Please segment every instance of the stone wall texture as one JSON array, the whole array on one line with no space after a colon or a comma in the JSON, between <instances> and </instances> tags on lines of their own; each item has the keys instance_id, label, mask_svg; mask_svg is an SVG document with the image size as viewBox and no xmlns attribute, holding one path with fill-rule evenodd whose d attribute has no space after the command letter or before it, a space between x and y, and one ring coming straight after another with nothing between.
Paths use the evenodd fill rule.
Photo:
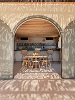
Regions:
<instances>
[{"instance_id":1,"label":"stone wall texture","mask_svg":"<svg viewBox=\"0 0 75 100\"><path fill-rule=\"evenodd\" d=\"M65 78L75 78L75 21L74 21L70 23L65 29L62 35L63 40L62 41L62 77Z\"/></svg>"},{"instance_id":2,"label":"stone wall texture","mask_svg":"<svg viewBox=\"0 0 75 100\"><path fill-rule=\"evenodd\" d=\"M7 27L7 23L6 25L3 21L0 20L0 79L8 79L13 77L13 51L12 53L13 47L13 45L12 42L13 44L12 39L12 34L10 29L8 25Z\"/></svg>"},{"instance_id":3,"label":"stone wall texture","mask_svg":"<svg viewBox=\"0 0 75 100\"><path fill-rule=\"evenodd\" d=\"M67 28L67 26L73 21L74 23L75 17L75 3L44 3L0 3L0 19L3 21L0 21L0 78L1 78L7 79L12 78L13 72L13 43L14 45L13 37L12 33L15 34L14 29L16 25L18 25L19 22L25 18L30 17L28 16L40 15L45 16L52 19L53 20L57 23L58 23L62 30L62 32L60 32L62 37L62 68L62 77L65 78L75 78L74 69L75 71L75 65L74 60L75 56L74 49L75 49L74 44L75 43L74 36L75 36L74 27L70 29L70 27ZM69 35L69 39L68 37Z\"/></svg>"}]
</instances>

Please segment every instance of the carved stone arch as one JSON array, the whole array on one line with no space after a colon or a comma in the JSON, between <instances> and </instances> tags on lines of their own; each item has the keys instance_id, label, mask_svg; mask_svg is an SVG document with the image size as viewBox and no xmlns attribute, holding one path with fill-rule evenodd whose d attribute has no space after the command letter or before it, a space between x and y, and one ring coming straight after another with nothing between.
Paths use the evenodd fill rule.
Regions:
<instances>
[{"instance_id":1,"label":"carved stone arch","mask_svg":"<svg viewBox=\"0 0 75 100\"><path fill-rule=\"evenodd\" d=\"M67 25L63 32L62 37L63 38L62 45L62 55L63 53L62 58L63 58L62 61L62 77L65 78L75 78L75 20L73 21L72 22L68 24L68 27Z\"/></svg>"},{"instance_id":2,"label":"carved stone arch","mask_svg":"<svg viewBox=\"0 0 75 100\"><path fill-rule=\"evenodd\" d=\"M60 36L62 29L59 24L52 19L46 16L38 15L32 15L34 16L29 16L23 19L17 23L13 29L14 36L16 32L16 31L22 24L31 19L35 18L39 18L44 19L50 22L58 29L59 33Z\"/></svg>"},{"instance_id":3,"label":"carved stone arch","mask_svg":"<svg viewBox=\"0 0 75 100\"><path fill-rule=\"evenodd\" d=\"M13 78L13 55L12 51L13 47L12 34L10 27L5 23L1 20L0 21L0 79L8 79Z\"/></svg>"},{"instance_id":4,"label":"carved stone arch","mask_svg":"<svg viewBox=\"0 0 75 100\"><path fill-rule=\"evenodd\" d=\"M21 20L17 23L13 29L13 33L15 37L16 30L17 30L22 24L31 19L35 18L39 18L44 19L50 22L51 23L57 28L59 32L59 36L62 38L61 34L62 30L62 29L58 23L52 19L46 16L38 15L32 15L34 16L29 16ZM13 41L13 43L14 43L14 42Z\"/></svg>"}]
</instances>

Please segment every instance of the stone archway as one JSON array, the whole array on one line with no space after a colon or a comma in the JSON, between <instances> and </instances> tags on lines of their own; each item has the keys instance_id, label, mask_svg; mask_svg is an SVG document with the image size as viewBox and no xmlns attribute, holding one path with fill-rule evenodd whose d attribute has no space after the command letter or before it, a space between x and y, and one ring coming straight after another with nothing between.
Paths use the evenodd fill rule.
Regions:
<instances>
[{"instance_id":1,"label":"stone archway","mask_svg":"<svg viewBox=\"0 0 75 100\"><path fill-rule=\"evenodd\" d=\"M59 24L52 19L48 17L40 15L32 15L34 16L29 16L23 19L17 23L13 29L13 34L15 35L16 30L20 27L18 26L20 26L25 22L31 19L35 18L39 18L44 19L52 23L58 30L60 35L62 34L60 34L62 30L62 29Z\"/></svg>"},{"instance_id":2,"label":"stone archway","mask_svg":"<svg viewBox=\"0 0 75 100\"><path fill-rule=\"evenodd\" d=\"M67 26L62 34L63 41L62 42L62 77L65 78L75 78L75 20L72 22Z\"/></svg>"},{"instance_id":3,"label":"stone archway","mask_svg":"<svg viewBox=\"0 0 75 100\"><path fill-rule=\"evenodd\" d=\"M33 15L35 16L30 16L23 19L19 22L17 24L14 28L13 31L14 37L16 32L16 31L22 24L31 19L35 18L39 18L44 19L48 21L54 25L58 30L59 32L60 37L61 36L61 32L62 30L60 26L59 26L57 22L56 22L52 19L45 16L37 15Z\"/></svg>"},{"instance_id":4,"label":"stone archway","mask_svg":"<svg viewBox=\"0 0 75 100\"><path fill-rule=\"evenodd\" d=\"M9 79L13 78L13 55L12 51L13 47L12 35L10 27L5 23L1 20L0 21L0 79Z\"/></svg>"}]
</instances>

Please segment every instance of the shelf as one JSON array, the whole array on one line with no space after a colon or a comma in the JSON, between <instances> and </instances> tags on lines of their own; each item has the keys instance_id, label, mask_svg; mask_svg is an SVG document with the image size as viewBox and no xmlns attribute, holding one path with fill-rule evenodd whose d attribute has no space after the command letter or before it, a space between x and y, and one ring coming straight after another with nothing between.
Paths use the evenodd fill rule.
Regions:
<instances>
[{"instance_id":1,"label":"shelf","mask_svg":"<svg viewBox=\"0 0 75 100\"><path fill-rule=\"evenodd\" d=\"M51 48L55 49L56 48L56 44L54 43L17 43L16 46L16 50L24 50L22 49L31 50L35 50L35 48L40 48L41 50L45 50L46 51L48 49L53 49Z\"/></svg>"}]
</instances>

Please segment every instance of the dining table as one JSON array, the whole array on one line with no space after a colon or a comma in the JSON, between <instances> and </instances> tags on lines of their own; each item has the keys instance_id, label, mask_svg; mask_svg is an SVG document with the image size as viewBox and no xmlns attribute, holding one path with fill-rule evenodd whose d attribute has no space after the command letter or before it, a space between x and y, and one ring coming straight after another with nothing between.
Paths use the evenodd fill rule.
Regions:
<instances>
[{"instance_id":1,"label":"dining table","mask_svg":"<svg viewBox=\"0 0 75 100\"><path fill-rule=\"evenodd\" d=\"M29 55L31 54L27 54L25 57L25 59L27 59L31 61L33 68L35 66L36 69L38 65L39 67L40 69L40 62L45 59L47 59L48 56L46 55L34 54Z\"/></svg>"}]
</instances>

